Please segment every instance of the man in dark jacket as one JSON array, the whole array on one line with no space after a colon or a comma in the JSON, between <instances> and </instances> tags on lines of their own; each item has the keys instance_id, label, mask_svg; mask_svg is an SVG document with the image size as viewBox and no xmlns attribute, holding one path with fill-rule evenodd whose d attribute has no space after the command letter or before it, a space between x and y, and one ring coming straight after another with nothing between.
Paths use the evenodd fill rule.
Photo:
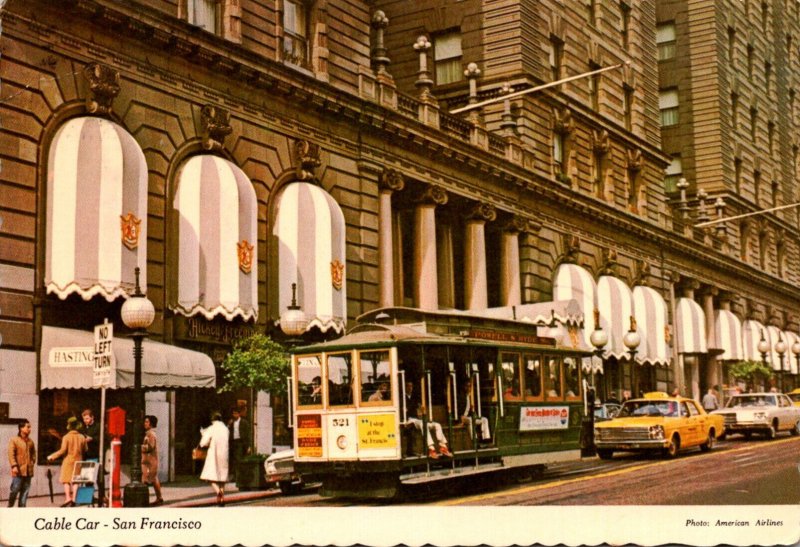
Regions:
<instances>
[{"instance_id":1,"label":"man in dark jacket","mask_svg":"<svg viewBox=\"0 0 800 547\"><path fill-rule=\"evenodd\" d=\"M18 423L18 435L9 439L8 454L12 478L8 507L12 507L18 498L18 507L25 507L34 471L34 467L36 460L36 451L34 442L30 439L31 425L28 420Z\"/></svg>"},{"instance_id":2,"label":"man in dark jacket","mask_svg":"<svg viewBox=\"0 0 800 547\"><path fill-rule=\"evenodd\" d=\"M234 481L237 474L237 466L242 457L250 453L251 438L250 425L247 419L242 416L242 410L239 408L233 408L231 412L232 415L228 425L230 433L230 473Z\"/></svg>"},{"instance_id":3,"label":"man in dark jacket","mask_svg":"<svg viewBox=\"0 0 800 547\"><path fill-rule=\"evenodd\" d=\"M95 421L95 417L91 409L87 408L82 411L82 419L83 423L78 431L83 434L86 439L86 444L87 448L83 458L90 460L99 461L100 447L99 449L100 435L100 425Z\"/></svg>"}]
</instances>

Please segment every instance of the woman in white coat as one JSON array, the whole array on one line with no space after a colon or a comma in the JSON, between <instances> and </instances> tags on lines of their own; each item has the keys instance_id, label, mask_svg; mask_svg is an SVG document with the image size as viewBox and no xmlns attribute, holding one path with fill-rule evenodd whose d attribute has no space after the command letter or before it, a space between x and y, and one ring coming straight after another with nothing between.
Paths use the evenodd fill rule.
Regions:
<instances>
[{"instance_id":1,"label":"woman in white coat","mask_svg":"<svg viewBox=\"0 0 800 547\"><path fill-rule=\"evenodd\" d=\"M224 506L224 486L228 479L229 469L229 430L222 420L221 412L216 411L211 414L212 425L202 431L200 447L208 447L208 451L200 478L210 482L217 498L217 505Z\"/></svg>"}]
</instances>

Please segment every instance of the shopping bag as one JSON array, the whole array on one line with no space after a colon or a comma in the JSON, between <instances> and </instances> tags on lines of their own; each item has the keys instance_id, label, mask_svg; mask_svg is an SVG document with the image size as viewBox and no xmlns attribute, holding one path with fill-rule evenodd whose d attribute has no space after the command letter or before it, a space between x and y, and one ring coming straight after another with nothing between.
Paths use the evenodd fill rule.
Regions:
<instances>
[{"instance_id":1,"label":"shopping bag","mask_svg":"<svg viewBox=\"0 0 800 547\"><path fill-rule=\"evenodd\" d=\"M192 459L196 461L205 460L207 455L208 448L202 447L195 447L192 451Z\"/></svg>"}]
</instances>

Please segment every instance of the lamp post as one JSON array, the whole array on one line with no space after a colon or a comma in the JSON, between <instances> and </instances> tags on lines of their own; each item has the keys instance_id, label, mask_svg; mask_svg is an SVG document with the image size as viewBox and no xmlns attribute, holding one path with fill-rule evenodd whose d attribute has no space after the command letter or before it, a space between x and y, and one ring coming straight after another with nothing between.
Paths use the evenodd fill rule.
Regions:
<instances>
[{"instance_id":1,"label":"lamp post","mask_svg":"<svg viewBox=\"0 0 800 547\"><path fill-rule=\"evenodd\" d=\"M121 309L122 322L129 328L134 330L131 336L134 342L133 354L134 358L134 401L131 414L132 423L131 444L131 465L130 482L125 486L123 496L123 506L128 507L147 507L149 503L149 491L147 485L141 483L141 469L140 465L143 416L142 391L141 387L142 347L142 341L147 335L147 329L152 323L155 317L155 310L153 304L141 291L139 283L140 267L135 267L135 291L125 302Z\"/></svg>"},{"instance_id":2,"label":"lamp post","mask_svg":"<svg viewBox=\"0 0 800 547\"><path fill-rule=\"evenodd\" d=\"M796 339L792 345L791 350L795 357L797 364L798 370L800 370L800 339ZM792 380L792 387L796 387L796 375L792 375L795 377Z\"/></svg>"},{"instance_id":3,"label":"lamp post","mask_svg":"<svg viewBox=\"0 0 800 547\"><path fill-rule=\"evenodd\" d=\"M296 283L292 283L292 301L285 312L281 315L280 322L281 330L288 336L296 338L302 336L305 332L308 325L308 320L305 314L297 303L296 298Z\"/></svg>"},{"instance_id":4,"label":"lamp post","mask_svg":"<svg viewBox=\"0 0 800 547\"><path fill-rule=\"evenodd\" d=\"M594 385L594 368L592 365L592 386L588 386L586 390L586 406L587 412L582 424L582 430L581 457L587 457L596 455L596 447L594 441L594 409L596 397L596 393ZM594 310L595 327L590 336L590 342L594 347L594 353L598 359L602 359L603 349L608 342L608 334L602 328L600 324L599 309Z\"/></svg>"},{"instance_id":5,"label":"lamp post","mask_svg":"<svg viewBox=\"0 0 800 547\"><path fill-rule=\"evenodd\" d=\"M784 356L786 352L787 348L786 344L783 340L781 334L779 334L779 339L776 343L774 348L777 353L779 357L780 368L779 375L779 381L780 391L783 392L784 390L784 373L783 366Z\"/></svg>"},{"instance_id":6,"label":"lamp post","mask_svg":"<svg viewBox=\"0 0 800 547\"><path fill-rule=\"evenodd\" d=\"M635 356L637 352L637 349L640 343L640 336L637 330L636 319L632 316L630 316L630 327L628 332L623 337L623 343L628 351L631 364L631 371L632 379L636 379L635 368ZM634 397L640 395L636 392L637 390L635 385L631 385Z\"/></svg>"},{"instance_id":7,"label":"lamp post","mask_svg":"<svg viewBox=\"0 0 800 547\"><path fill-rule=\"evenodd\" d=\"M762 358L762 362L765 366L769 366L767 360L767 354L770 349L769 343L765 340L763 328L761 331L761 338L757 345L757 351L761 354Z\"/></svg>"}]
</instances>

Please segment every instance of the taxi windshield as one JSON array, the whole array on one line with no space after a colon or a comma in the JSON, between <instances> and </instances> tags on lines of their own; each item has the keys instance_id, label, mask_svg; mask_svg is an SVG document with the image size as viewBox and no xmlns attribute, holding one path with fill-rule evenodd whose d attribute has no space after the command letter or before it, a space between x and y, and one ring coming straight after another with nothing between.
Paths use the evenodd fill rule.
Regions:
<instances>
[{"instance_id":1,"label":"taxi windshield","mask_svg":"<svg viewBox=\"0 0 800 547\"><path fill-rule=\"evenodd\" d=\"M792 401L796 402L800 402L800 393L790 393L792 394L788 394L788 395Z\"/></svg>"},{"instance_id":2,"label":"taxi windshield","mask_svg":"<svg viewBox=\"0 0 800 547\"><path fill-rule=\"evenodd\" d=\"M668 416L673 417L679 415L678 405L676 401L662 400L651 400L634 400L625 402L617 416L619 418L649 416L655 417L660 416Z\"/></svg>"},{"instance_id":3,"label":"taxi windshield","mask_svg":"<svg viewBox=\"0 0 800 547\"><path fill-rule=\"evenodd\" d=\"M771 395L738 395L731 398L726 405L727 408L742 407L753 407L776 406L777 402L775 397Z\"/></svg>"}]
</instances>

